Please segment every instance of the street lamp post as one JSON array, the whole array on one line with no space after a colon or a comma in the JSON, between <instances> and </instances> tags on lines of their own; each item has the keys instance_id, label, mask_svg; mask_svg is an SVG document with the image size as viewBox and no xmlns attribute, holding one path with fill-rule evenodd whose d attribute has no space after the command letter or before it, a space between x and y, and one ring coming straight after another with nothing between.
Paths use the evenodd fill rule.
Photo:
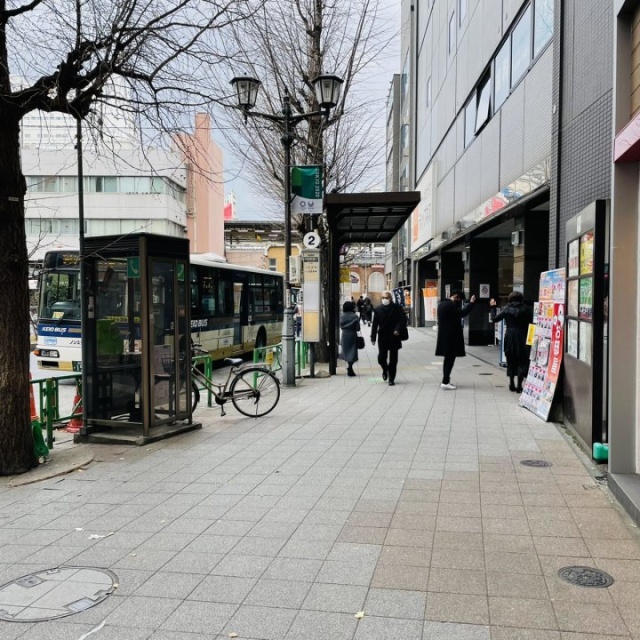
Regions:
<instances>
[{"instance_id":1,"label":"street lamp post","mask_svg":"<svg viewBox=\"0 0 640 640\"><path fill-rule=\"evenodd\" d=\"M261 82L255 78L243 76L232 78L231 83L236 92L237 106L243 111L246 121L248 116L261 118L278 124L282 130L281 140L284 153L284 174L283 185L284 189L285 273L286 291L284 320L282 332L282 351L283 385L288 386L295 386L295 347L293 309L291 302L290 266L291 248L291 205L290 182L291 148L293 137L292 131L297 123L322 114L327 118L331 109L338 104L343 80L335 75L320 75L313 82L315 94L319 109L308 113L293 114L289 95L286 89L282 101L282 114L270 114L252 111L255 106Z\"/></svg>"}]
</instances>

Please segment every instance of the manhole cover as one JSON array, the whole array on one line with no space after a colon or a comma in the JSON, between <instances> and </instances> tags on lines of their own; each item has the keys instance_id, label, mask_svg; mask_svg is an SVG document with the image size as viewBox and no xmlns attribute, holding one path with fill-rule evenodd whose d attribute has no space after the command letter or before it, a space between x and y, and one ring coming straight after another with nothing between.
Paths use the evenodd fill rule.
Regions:
<instances>
[{"instance_id":1,"label":"manhole cover","mask_svg":"<svg viewBox=\"0 0 640 640\"><path fill-rule=\"evenodd\" d=\"M552 466L552 463L544 460L539 460L532 459L528 460L523 460L519 463L524 466L541 468L548 467Z\"/></svg>"},{"instance_id":2,"label":"manhole cover","mask_svg":"<svg viewBox=\"0 0 640 640\"><path fill-rule=\"evenodd\" d=\"M21 577L0 587L0 620L20 622L39 622L64 617L85 610L98 604L114 591L117 586L117 576L109 570L96 568L70 567L59 567L39 572Z\"/></svg>"},{"instance_id":3,"label":"manhole cover","mask_svg":"<svg viewBox=\"0 0 640 640\"><path fill-rule=\"evenodd\" d=\"M604 588L611 586L614 581L613 577L603 571L589 567L581 566L570 566L560 569L558 572L559 577L567 582L574 585L583 587Z\"/></svg>"}]
</instances>

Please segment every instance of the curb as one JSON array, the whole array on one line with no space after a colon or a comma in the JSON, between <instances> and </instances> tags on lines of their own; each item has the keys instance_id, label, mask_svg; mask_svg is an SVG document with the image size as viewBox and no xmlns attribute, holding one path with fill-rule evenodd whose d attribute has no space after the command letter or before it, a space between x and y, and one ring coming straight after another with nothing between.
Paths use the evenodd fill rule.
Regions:
<instances>
[{"instance_id":1,"label":"curb","mask_svg":"<svg viewBox=\"0 0 640 640\"><path fill-rule=\"evenodd\" d=\"M23 474L9 477L6 486L11 488L31 484L52 478L58 476L64 475L84 467L92 462L94 458L94 454L90 447L83 445L76 446L61 450L53 449L48 457L46 462L37 466Z\"/></svg>"}]
</instances>

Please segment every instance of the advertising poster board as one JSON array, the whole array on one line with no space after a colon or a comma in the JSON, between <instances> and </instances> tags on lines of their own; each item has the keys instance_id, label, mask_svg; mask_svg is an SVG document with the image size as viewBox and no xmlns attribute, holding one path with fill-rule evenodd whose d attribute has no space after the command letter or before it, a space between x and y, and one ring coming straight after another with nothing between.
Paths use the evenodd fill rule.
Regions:
<instances>
[{"instance_id":1,"label":"advertising poster board","mask_svg":"<svg viewBox=\"0 0 640 640\"><path fill-rule=\"evenodd\" d=\"M438 291L438 280L427 280L423 289L423 294L425 318L425 322L437 322Z\"/></svg>"},{"instance_id":2,"label":"advertising poster board","mask_svg":"<svg viewBox=\"0 0 640 640\"><path fill-rule=\"evenodd\" d=\"M535 325L535 335L531 352L528 376L518 403L543 419L548 420L561 368L564 349L565 287L565 269L557 269L542 273L540 278L539 299L536 306Z\"/></svg>"}]
</instances>

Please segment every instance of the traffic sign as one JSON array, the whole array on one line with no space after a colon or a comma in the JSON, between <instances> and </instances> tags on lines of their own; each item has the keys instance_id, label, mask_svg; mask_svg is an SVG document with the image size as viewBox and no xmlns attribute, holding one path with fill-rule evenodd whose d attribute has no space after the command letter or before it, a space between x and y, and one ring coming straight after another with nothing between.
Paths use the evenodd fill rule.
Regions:
<instances>
[{"instance_id":1,"label":"traffic sign","mask_svg":"<svg viewBox=\"0 0 640 640\"><path fill-rule=\"evenodd\" d=\"M311 249L315 249L319 248L321 244L321 240L319 234L315 232L309 232L304 235L303 239L303 243L306 248Z\"/></svg>"}]
</instances>

